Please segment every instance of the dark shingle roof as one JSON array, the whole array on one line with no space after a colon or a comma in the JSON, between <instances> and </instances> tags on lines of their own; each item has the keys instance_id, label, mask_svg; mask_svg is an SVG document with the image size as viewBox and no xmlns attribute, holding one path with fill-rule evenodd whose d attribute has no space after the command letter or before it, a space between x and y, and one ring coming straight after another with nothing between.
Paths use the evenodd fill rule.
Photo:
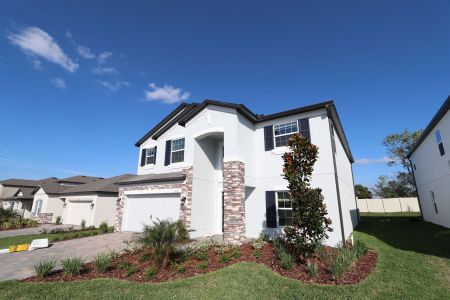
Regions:
<instances>
[{"instance_id":1,"label":"dark shingle roof","mask_svg":"<svg viewBox=\"0 0 450 300\"><path fill-rule=\"evenodd\" d=\"M104 179L103 177L99 177L80 175L76 175L78 176L74 176L65 178L59 180L59 182L80 183L87 183L98 180L103 179Z\"/></svg>"},{"instance_id":2,"label":"dark shingle roof","mask_svg":"<svg viewBox=\"0 0 450 300\"><path fill-rule=\"evenodd\" d=\"M39 180L19 179L9 179L1 181L0 182L2 185L7 186L12 186L35 187L41 184L52 182L59 180L55 177L49 177L51 178L47 178Z\"/></svg>"},{"instance_id":3,"label":"dark shingle roof","mask_svg":"<svg viewBox=\"0 0 450 300\"><path fill-rule=\"evenodd\" d=\"M168 173L153 174L139 175L134 175L127 178L116 183L122 185L135 184L140 183L161 182L174 181L183 180L187 177L184 173L180 172L172 172Z\"/></svg>"},{"instance_id":4,"label":"dark shingle roof","mask_svg":"<svg viewBox=\"0 0 450 300\"><path fill-rule=\"evenodd\" d=\"M71 187L63 191L62 194L67 195L71 194L90 193L96 193L100 192L107 193L118 193L118 187L116 183L124 180L135 175L129 174L126 174L117 176L103 179L80 185Z\"/></svg>"},{"instance_id":5,"label":"dark shingle roof","mask_svg":"<svg viewBox=\"0 0 450 300\"><path fill-rule=\"evenodd\" d=\"M450 109L450 96L449 96L432 119L420 136L417 141L412 148L407 157L410 158L411 156L417 149L434 128Z\"/></svg>"},{"instance_id":6,"label":"dark shingle roof","mask_svg":"<svg viewBox=\"0 0 450 300\"><path fill-rule=\"evenodd\" d=\"M138 147L150 137L156 140L158 138L166 131L176 124L183 126L192 118L203 110L207 105L212 105L230 108L234 109L250 121L254 123L259 123L279 118L301 113L312 111L319 109L326 109L329 117L333 122L336 128L337 133L342 143L346 153L350 161L354 162L352 154L340 120L338 116L336 108L333 101L328 101L281 112L268 115L259 115L254 113L243 104L239 104L207 99L200 104L196 103L188 104L185 103L181 104L165 118L154 127L134 144Z\"/></svg>"}]
</instances>

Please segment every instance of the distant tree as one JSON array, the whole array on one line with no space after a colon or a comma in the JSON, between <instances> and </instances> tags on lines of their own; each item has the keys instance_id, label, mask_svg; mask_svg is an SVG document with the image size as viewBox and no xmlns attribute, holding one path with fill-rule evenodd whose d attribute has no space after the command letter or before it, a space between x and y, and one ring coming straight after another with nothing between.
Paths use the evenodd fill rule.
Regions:
<instances>
[{"instance_id":1,"label":"distant tree","mask_svg":"<svg viewBox=\"0 0 450 300\"><path fill-rule=\"evenodd\" d=\"M373 195L369 188L360 184L356 184L355 187L355 189L356 197L360 199L370 199L374 196Z\"/></svg>"},{"instance_id":2,"label":"distant tree","mask_svg":"<svg viewBox=\"0 0 450 300\"><path fill-rule=\"evenodd\" d=\"M303 259L313 253L320 242L328 237L327 232L332 231L331 226L331 219L327 217L327 211L321 189L317 188L312 188L310 184L314 165L317 160L318 154L318 148L312 144L305 138L298 134L294 134L289 140L289 146L291 151L287 152L283 155L284 165L283 171L284 177L289 183L288 187L292 204L292 215L293 213L292 225L284 227L285 239L286 245L292 254L298 258Z\"/></svg>"},{"instance_id":3,"label":"distant tree","mask_svg":"<svg viewBox=\"0 0 450 300\"><path fill-rule=\"evenodd\" d=\"M418 130L413 132L409 132L406 128L403 132L399 133L393 133L386 137L383 141L383 145L387 147L387 152L389 156L393 159L388 162L388 166L401 165L408 173L412 174L412 170L407 156L418 139L422 132L422 130Z\"/></svg>"},{"instance_id":4,"label":"distant tree","mask_svg":"<svg viewBox=\"0 0 450 300\"><path fill-rule=\"evenodd\" d=\"M409 181L408 174L404 172L399 172L395 178L390 179L386 176L380 176L377 181L373 189L375 195L380 198L385 198L408 197L412 197L416 195L415 187Z\"/></svg>"}]
</instances>

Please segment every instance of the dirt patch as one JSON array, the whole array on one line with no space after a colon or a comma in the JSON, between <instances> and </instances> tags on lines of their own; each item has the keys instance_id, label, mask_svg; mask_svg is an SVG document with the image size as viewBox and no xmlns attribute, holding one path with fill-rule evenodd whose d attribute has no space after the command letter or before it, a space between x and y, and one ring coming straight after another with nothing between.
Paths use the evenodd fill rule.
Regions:
<instances>
[{"instance_id":1,"label":"dirt patch","mask_svg":"<svg viewBox=\"0 0 450 300\"><path fill-rule=\"evenodd\" d=\"M190 277L211 272L238 262L253 262L262 264L283 276L311 283L342 285L354 284L362 281L369 275L376 266L377 258L377 253L371 250L356 261L344 275L341 279L336 280L326 268L324 262L314 256L310 260L318 265L317 275L313 277L309 275L305 264L297 263L291 271L283 269L272 245L268 244L260 248L259 255L255 255L255 250L251 244L244 244L239 247L239 251L221 253L210 247L207 252L207 256L203 257L192 255L183 259L181 256L173 259L177 262L157 271L157 274L148 274L147 269L155 269L153 260L142 250L123 254L114 259L110 269L105 273L98 273L92 263L85 264L81 275L69 277L63 275L61 271L56 271L51 275L42 279L37 277L33 277L22 280L24 282L59 282L79 280L86 280L94 278L112 278L143 282L162 282Z\"/></svg>"}]
</instances>

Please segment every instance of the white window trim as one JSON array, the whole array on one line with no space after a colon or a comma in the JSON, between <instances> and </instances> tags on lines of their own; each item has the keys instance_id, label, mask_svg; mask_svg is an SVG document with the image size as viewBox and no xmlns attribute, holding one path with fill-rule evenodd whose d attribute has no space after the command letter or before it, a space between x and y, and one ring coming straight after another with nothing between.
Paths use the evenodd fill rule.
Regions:
<instances>
[{"instance_id":1,"label":"white window trim","mask_svg":"<svg viewBox=\"0 0 450 300\"><path fill-rule=\"evenodd\" d=\"M170 164L168 165L174 165L184 163L185 159L186 140L185 138L186 137L179 137L181 138L176 138L171 140L170 147L171 147L170 156ZM183 149L175 150L176 151L172 150L172 149L174 141L177 141L182 139L184 139L184 144ZM183 161L177 162L172 162L173 154L175 152L180 152L183 151Z\"/></svg>"},{"instance_id":2,"label":"white window trim","mask_svg":"<svg viewBox=\"0 0 450 300\"><path fill-rule=\"evenodd\" d=\"M274 150L277 149L277 150L281 149L283 150L286 148L290 148L287 146L277 146L276 143L276 137L278 137L295 134L295 133L299 133L299 126L298 121L286 121L286 122L273 125L272 128L273 132L273 136ZM289 124L290 123L296 123L297 129L298 130L290 133L281 134L277 135L275 133L275 127L277 126ZM273 151L272 149L272 153L277 154L281 154L277 152L279 151Z\"/></svg>"},{"instance_id":3,"label":"white window trim","mask_svg":"<svg viewBox=\"0 0 450 300\"><path fill-rule=\"evenodd\" d=\"M279 209L280 209L278 205L278 193L281 192L290 192L287 190L277 190L279 191L275 191L276 213L277 227L279 228L283 228L286 226L284 225L280 225L279 220ZM281 210L294 210L291 208L281 208Z\"/></svg>"},{"instance_id":4,"label":"white window trim","mask_svg":"<svg viewBox=\"0 0 450 300\"><path fill-rule=\"evenodd\" d=\"M155 149L156 146L152 146L154 147L150 147L146 148L145 155L145 165L143 166L151 166L151 167L155 165L156 163L156 153L155 153L152 155L148 155L149 149ZM155 158L154 161L154 163L147 163L147 159L153 156Z\"/></svg>"}]
</instances>

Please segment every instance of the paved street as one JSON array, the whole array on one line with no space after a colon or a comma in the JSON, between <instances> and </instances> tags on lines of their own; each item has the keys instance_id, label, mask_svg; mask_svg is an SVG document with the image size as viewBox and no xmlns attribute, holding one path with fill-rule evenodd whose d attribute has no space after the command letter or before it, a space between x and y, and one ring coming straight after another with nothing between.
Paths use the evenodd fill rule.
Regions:
<instances>
[{"instance_id":1,"label":"paved street","mask_svg":"<svg viewBox=\"0 0 450 300\"><path fill-rule=\"evenodd\" d=\"M107 234L58 242L54 243L51 247L27 252L22 252L6 254L0 254L0 281L15 279L23 279L34 275L33 266L43 258L55 258L58 262L62 259L80 256L89 261L99 253L113 250L116 251L123 251L127 245L123 242L133 240L135 233L127 232L117 232L115 233Z\"/></svg>"}]
</instances>

